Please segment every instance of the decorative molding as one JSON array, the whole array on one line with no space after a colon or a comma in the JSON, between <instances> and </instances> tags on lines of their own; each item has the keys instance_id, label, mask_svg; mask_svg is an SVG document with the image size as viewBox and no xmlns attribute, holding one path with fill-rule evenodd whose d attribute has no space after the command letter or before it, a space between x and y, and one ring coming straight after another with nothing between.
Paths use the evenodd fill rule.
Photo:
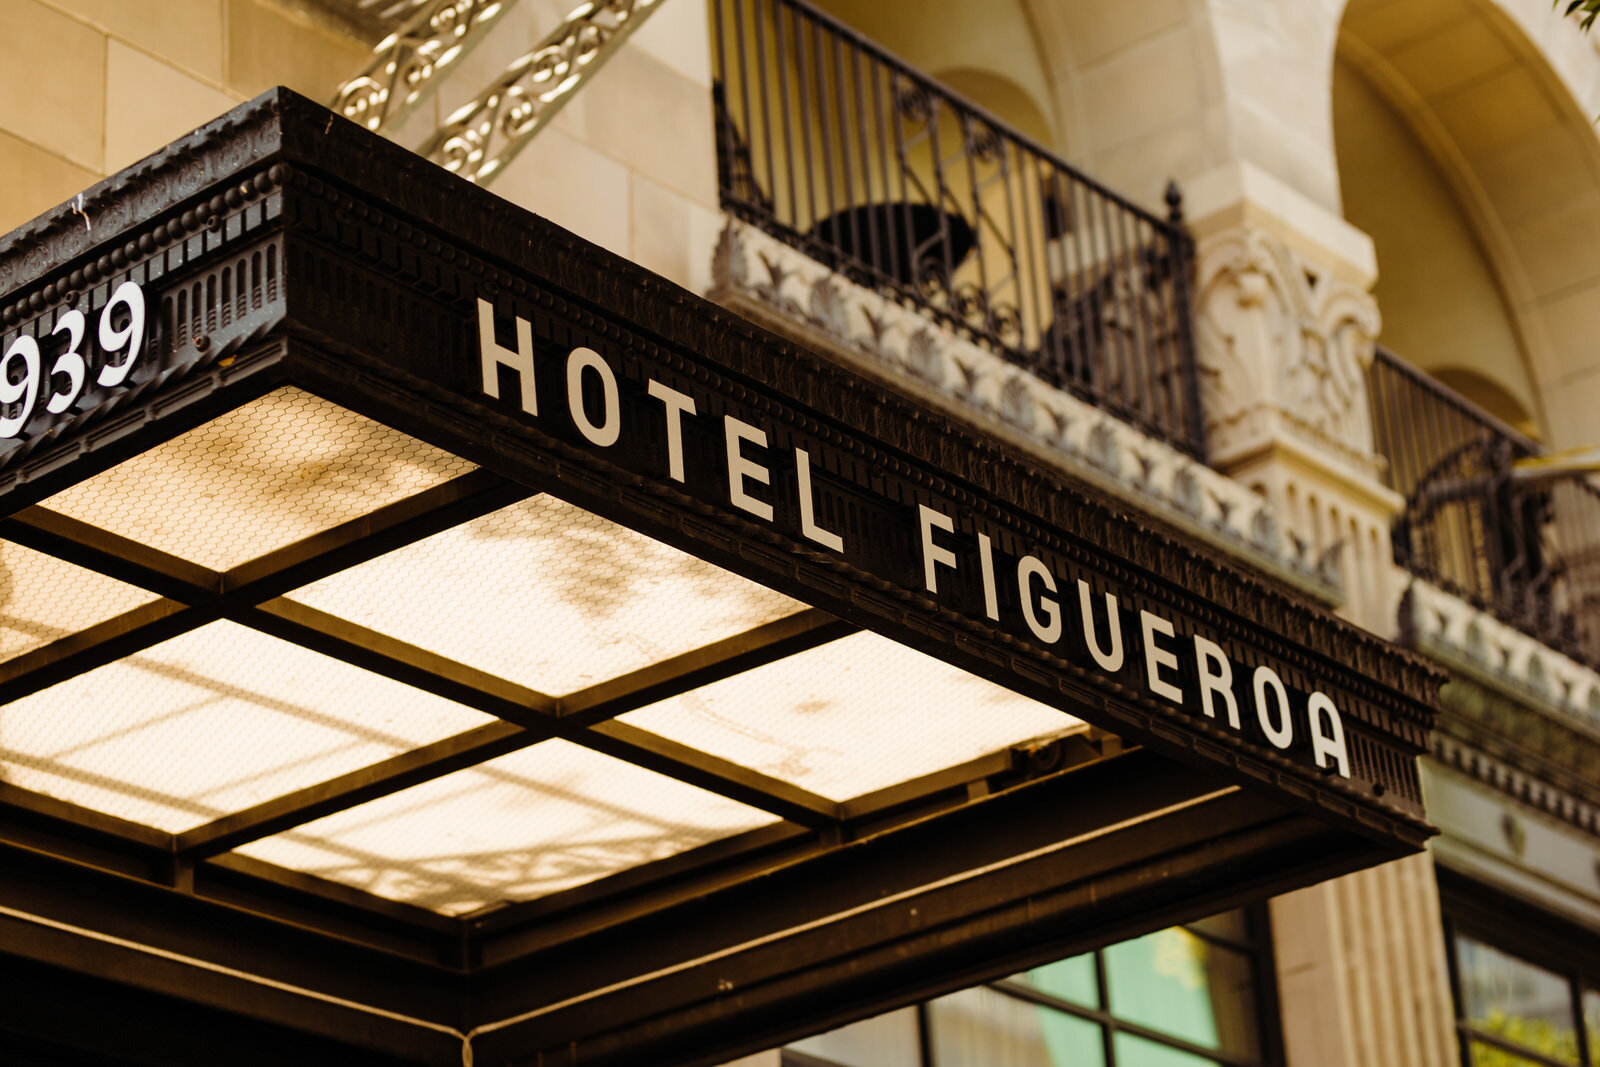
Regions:
<instances>
[{"instance_id":1,"label":"decorative molding","mask_svg":"<svg viewBox=\"0 0 1600 1067\"><path fill-rule=\"evenodd\" d=\"M585 0L530 51L512 63L501 77L452 114L419 150L419 154L469 181L486 185L549 122L585 81L595 73L662 0Z\"/></svg>"},{"instance_id":2,"label":"decorative molding","mask_svg":"<svg viewBox=\"0 0 1600 1067\"><path fill-rule=\"evenodd\" d=\"M517 0L430 0L399 28L374 46L372 58L362 71L341 85L330 108L376 133L397 126L446 79L453 68L488 34Z\"/></svg>"},{"instance_id":3,"label":"decorative molding","mask_svg":"<svg viewBox=\"0 0 1600 1067\"><path fill-rule=\"evenodd\" d=\"M1282 434L1292 436L1340 459L1358 475L1375 480L1382 462L1374 456L1371 421L1366 397L1365 372L1372 362L1380 320L1374 299L1359 288L1316 269L1276 237L1257 229L1231 228L1206 239L1197 246L1197 352L1210 455L1225 468L1230 458L1249 455Z\"/></svg>"},{"instance_id":4,"label":"decorative molding","mask_svg":"<svg viewBox=\"0 0 1600 1067\"><path fill-rule=\"evenodd\" d=\"M1413 578L1400 605L1400 627L1403 640L1414 648L1458 672L1513 699L1536 712L1555 718L1571 729L1600 744L1600 673L1571 659L1466 602L1422 580Z\"/></svg>"},{"instance_id":5,"label":"decorative molding","mask_svg":"<svg viewBox=\"0 0 1600 1067\"><path fill-rule=\"evenodd\" d=\"M753 225L729 218L713 254L711 298L752 311L786 332L801 331L852 357L851 362L917 388L956 413L992 426L1057 466L1082 476L1205 540L1290 580L1329 603L1344 598L1337 557L1313 552L1303 540L1285 536L1273 506L1241 484L1022 369L918 312L856 284Z\"/></svg>"},{"instance_id":6,"label":"decorative molding","mask_svg":"<svg viewBox=\"0 0 1600 1067\"><path fill-rule=\"evenodd\" d=\"M1433 738L1431 755L1434 760L1505 796L1588 834L1600 837L1600 804L1595 801L1593 789L1574 788L1569 777L1564 787L1552 781L1549 767L1532 764L1514 752L1486 752L1483 745L1471 740L1463 740L1441 729ZM1447 715L1453 710L1447 703Z\"/></svg>"}]
</instances>

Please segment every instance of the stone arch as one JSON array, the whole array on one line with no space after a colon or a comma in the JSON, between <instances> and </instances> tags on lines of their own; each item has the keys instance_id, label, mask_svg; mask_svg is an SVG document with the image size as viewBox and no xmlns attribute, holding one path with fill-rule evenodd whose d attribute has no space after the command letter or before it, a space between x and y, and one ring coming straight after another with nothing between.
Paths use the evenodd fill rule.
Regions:
<instances>
[{"instance_id":1,"label":"stone arch","mask_svg":"<svg viewBox=\"0 0 1600 1067\"><path fill-rule=\"evenodd\" d=\"M1509 391L1496 381L1470 368L1444 365L1430 368L1430 372L1437 380L1474 403L1505 423L1531 436L1537 436L1540 431L1531 412Z\"/></svg>"},{"instance_id":2,"label":"stone arch","mask_svg":"<svg viewBox=\"0 0 1600 1067\"><path fill-rule=\"evenodd\" d=\"M914 67L933 76L1055 151L1061 150L1061 132L1045 64L1022 0L814 0L817 6L884 47Z\"/></svg>"},{"instance_id":3,"label":"stone arch","mask_svg":"<svg viewBox=\"0 0 1600 1067\"><path fill-rule=\"evenodd\" d=\"M1345 5L1338 50L1341 66L1363 79L1394 113L1434 166L1491 274L1517 349L1494 366L1483 358L1453 361L1456 367L1488 379L1537 417L1553 445L1586 443L1595 436L1583 400L1600 384L1600 232L1600 140L1591 121L1600 102L1600 64L1591 41L1537 0L1447 0L1427 5L1351 0ZM1403 320L1410 309L1386 295L1379 280L1379 299L1390 322ZM1374 227L1381 274L1386 256L1384 227L1356 216L1350 221ZM1345 170L1364 165L1360 159L1340 158Z\"/></svg>"},{"instance_id":4,"label":"stone arch","mask_svg":"<svg viewBox=\"0 0 1600 1067\"><path fill-rule=\"evenodd\" d=\"M1328 76L1338 24L1337 0L1322 3L1237 0L1025 0L1039 34L1071 159L1110 185L1149 205L1156 205L1168 178L1186 184L1222 168L1247 163L1331 213L1337 213L1338 194L1327 102Z\"/></svg>"}]
</instances>

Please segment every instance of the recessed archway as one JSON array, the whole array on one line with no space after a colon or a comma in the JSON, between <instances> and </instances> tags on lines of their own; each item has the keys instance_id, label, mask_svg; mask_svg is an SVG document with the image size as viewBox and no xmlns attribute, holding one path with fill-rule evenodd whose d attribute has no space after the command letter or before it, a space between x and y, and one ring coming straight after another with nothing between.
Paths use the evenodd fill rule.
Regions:
<instances>
[{"instance_id":1,"label":"recessed archway","mask_svg":"<svg viewBox=\"0 0 1600 1067\"><path fill-rule=\"evenodd\" d=\"M1389 325L1385 338L1410 338L1425 368L1452 366L1494 383L1537 419L1553 445L1585 443L1594 436L1580 397L1600 382L1600 352L1592 341L1600 331L1600 139L1573 87L1595 59L1574 53L1571 46L1589 47L1574 27L1522 0L1446 0L1425 6L1388 0L1353 0L1344 11L1335 72L1335 116L1346 216L1374 236L1380 268L1379 301ZM1424 229L1434 235L1432 243L1416 239Z\"/></svg>"}]
</instances>

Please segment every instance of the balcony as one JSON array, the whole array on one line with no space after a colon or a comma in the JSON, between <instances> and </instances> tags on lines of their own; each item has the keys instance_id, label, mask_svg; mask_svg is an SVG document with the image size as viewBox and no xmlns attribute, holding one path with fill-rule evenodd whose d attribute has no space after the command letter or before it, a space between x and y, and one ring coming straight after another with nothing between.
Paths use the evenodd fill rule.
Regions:
<instances>
[{"instance_id":1,"label":"balcony","mask_svg":"<svg viewBox=\"0 0 1600 1067\"><path fill-rule=\"evenodd\" d=\"M711 0L720 195L726 211L855 283L928 317L994 354L1192 457L1204 459L1204 436L1188 307L1192 246L1182 226L1176 190L1169 192L1170 217L1154 215L1085 176L1033 141L801 0Z\"/></svg>"},{"instance_id":2,"label":"balcony","mask_svg":"<svg viewBox=\"0 0 1600 1067\"><path fill-rule=\"evenodd\" d=\"M1542 446L1380 347L1368 377L1376 450L1389 458L1388 482L1406 501L1393 535L1396 562L1417 576L1591 668L1600 668L1600 491L1584 476L1542 477L1526 461L1546 453Z\"/></svg>"}]
</instances>

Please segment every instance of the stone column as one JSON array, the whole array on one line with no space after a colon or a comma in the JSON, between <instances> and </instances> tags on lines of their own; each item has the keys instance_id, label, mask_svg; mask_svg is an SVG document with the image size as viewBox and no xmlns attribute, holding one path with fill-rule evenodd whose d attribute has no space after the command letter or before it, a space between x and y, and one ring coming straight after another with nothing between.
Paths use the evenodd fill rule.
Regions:
<instances>
[{"instance_id":1,"label":"stone column","mask_svg":"<svg viewBox=\"0 0 1600 1067\"><path fill-rule=\"evenodd\" d=\"M1211 463L1270 500L1286 526L1283 534L1317 557L1333 557L1344 586L1341 615L1384 636L1395 637L1404 573L1394 566L1388 530L1404 502L1382 482L1383 459L1375 454L1366 380L1381 320L1369 288L1376 275L1370 241L1338 217L1244 163L1190 185L1197 240L1196 331ZM1422 854L1279 897L1270 905L1288 1067L1344 1067L1353 1063L1445 1067L1458 1061L1438 899L1430 855Z\"/></svg>"}]
</instances>

